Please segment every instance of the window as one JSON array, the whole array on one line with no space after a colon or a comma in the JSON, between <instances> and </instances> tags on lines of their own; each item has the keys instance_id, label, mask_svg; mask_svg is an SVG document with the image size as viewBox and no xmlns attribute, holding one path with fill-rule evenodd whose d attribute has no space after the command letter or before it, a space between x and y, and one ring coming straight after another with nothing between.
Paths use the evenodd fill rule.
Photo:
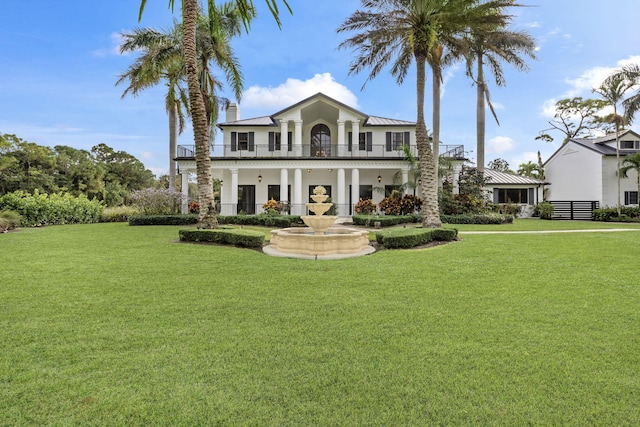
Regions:
<instances>
[{"instance_id":1,"label":"window","mask_svg":"<svg viewBox=\"0 0 640 427\"><path fill-rule=\"evenodd\" d=\"M404 145L410 145L410 132L386 132L386 151L401 150Z\"/></svg>"},{"instance_id":2,"label":"window","mask_svg":"<svg viewBox=\"0 0 640 427\"><path fill-rule=\"evenodd\" d=\"M624 140L620 141L620 149L628 150L639 149L640 149L640 141L627 140Z\"/></svg>"},{"instance_id":3,"label":"window","mask_svg":"<svg viewBox=\"0 0 640 427\"><path fill-rule=\"evenodd\" d=\"M494 189L494 203L510 203L525 204L529 204L529 189L523 188L502 188L498 189ZM497 190L497 197L496 199L495 194Z\"/></svg>"},{"instance_id":4,"label":"window","mask_svg":"<svg viewBox=\"0 0 640 427\"><path fill-rule=\"evenodd\" d=\"M311 131L311 157L327 157L331 156L331 139L329 127L323 124L318 124L313 127Z\"/></svg>"},{"instance_id":5,"label":"window","mask_svg":"<svg viewBox=\"0 0 640 427\"><path fill-rule=\"evenodd\" d=\"M231 151L255 151L254 140L254 132L231 132Z\"/></svg>"},{"instance_id":6,"label":"window","mask_svg":"<svg viewBox=\"0 0 640 427\"><path fill-rule=\"evenodd\" d=\"M366 150L366 134L364 133L359 133L359 136L358 149L362 151Z\"/></svg>"},{"instance_id":7,"label":"window","mask_svg":"<svg viewBox=\"0 0 640 427\"><path fill-rule=\"evenodd\" d=\"M372 189L372 185L360 185L359 188L359 198L364 200L368 199L372 199L373 192Z\"/></svg>"},{"instance_id":8,"label":"window","mask_svg":"<svg viewBox=\"0 0 640 427\"><path fill-rule=\"evenodd\" d=\"M249 138L248 133L244 132L239 132L237 135L238 139L237 140L238 146L237 144L238 150L248 150L249 144Z\"/></svg>"},{"instance_id":9,"label":"window","mask_svg":"<svg viewBox=\"0 0 640 427\"><path fill-rule=\"evenodd\" d=\"M373 133L371 132L360 132L358 135L358 151L373 151L372 137ZM353 139L352 132L348 132L348 151L352 151Z\"/></svg>"},{"instance_id":10,"label":"window","mask_svg":"<svg viewBox=\"0 0 640 427\"><path fill-rule=\"evenodd\" d=\"M625 191L624 193L625 205L637 205L638 203L638 191Z\"/></svg>"},{"instance_id":11,"label":"window","mask_svg":"<svg viewBox=\"0 0 640 427\"><path fill-rule=\"evenodd\" d=\"M280 190L281 186L279 185L268 185L268 200L272 199L278 201L282 200L281 199L281 192ZM287 200L291 201L291 185L288 185L288 195Z\"/></svg>"}]
</instances>

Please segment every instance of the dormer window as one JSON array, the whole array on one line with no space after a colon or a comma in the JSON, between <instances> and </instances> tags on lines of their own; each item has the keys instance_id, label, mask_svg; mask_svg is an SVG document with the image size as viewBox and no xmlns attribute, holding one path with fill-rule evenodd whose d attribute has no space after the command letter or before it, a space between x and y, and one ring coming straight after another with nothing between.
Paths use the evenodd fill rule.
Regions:
<instances>
[{"instance_id":1,"label":"dormer window","mask_svg":"<svg viewBox=\"0 0 640 427\"><path fill-rule=\"evenodd\" d=\"M635 150L640 149L640 141L627 140L624 140L620 141L620 149L625 150Z\"/></svg>"}]
</instances>

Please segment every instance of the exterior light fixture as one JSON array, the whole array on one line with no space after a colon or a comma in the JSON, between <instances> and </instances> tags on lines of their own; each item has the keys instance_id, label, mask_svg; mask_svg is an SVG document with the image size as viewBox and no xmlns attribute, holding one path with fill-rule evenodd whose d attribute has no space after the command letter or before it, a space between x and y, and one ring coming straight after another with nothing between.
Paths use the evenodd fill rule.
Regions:
<instances>
[{"instance_id":1,"label":"exterior light fixture","mask_svg":"<svg viewBox=\"0 0 640 427\"><path fill-rule=\"evenodd\" d=\"M334 169L330 168L328 170L329 173L333 172L333 170Z\"/></svg>"},{"instance_id":2,"label":"exterior light fixture","mask_svg":"<svg viewBox=\"0 0 640 427\"><path fill-rule=\"evenodd\" d=\"M377 179L379 183L383 180L382 179L381 175L378 175Z\"/></svg>"},{"instance_id":3,"label":"exterior light fixture","mask_svg":"<svg viewBox=\"0 0 640 427\"><path fill-rule=\"evenodd\" d=\"M262 178L261 171L258 176L258 181L261 182L262 182L263 176Z\"/></svg>"},{"instance_id":4,"label":"exterior light fixture","mask_svg":"<svg viewBox=\"0 0 640 427\"><path fill-rule=\"evenodd\" d=\"M312 170L313 169L307 169L307 171L309 174Z\"/></svg>"}]
</instances>

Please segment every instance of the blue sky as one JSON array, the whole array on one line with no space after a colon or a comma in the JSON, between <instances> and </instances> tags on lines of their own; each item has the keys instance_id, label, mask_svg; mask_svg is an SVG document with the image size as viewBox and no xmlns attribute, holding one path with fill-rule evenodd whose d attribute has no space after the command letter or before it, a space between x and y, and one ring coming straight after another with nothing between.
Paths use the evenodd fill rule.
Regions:
<instances>
[{"instance_id":1,"label":"blue sky","mask_svg":"<svg viewBox=\"0 0 640 427\"><path fill-rule=\"evenodd\" d=\"M168 173L168 129L162 85L133 98L120 99L124 86L115 87L116 78L135 59L135 55L118 55L119 33L138 27L170 28L173 17L180 17L168 9L168 0L149 0L142 22L137 21L139 0L88 1L84 0L24 0L2 4L4 23L0 28L0 133L11 133L29 141L48 146L67 145L85 150L101 142L134 155L156 174ZM535 159L539 149L544 161L557 149L562 138L558 132L554 143L537 142L535 138L541 130L546 129L556 100L573 96L594 97L590 90L615 69L629 62L640 63L640 32L637 28L640 6L638 0L615 0L615 8L593 0L522 0L531 7L515 9L514 29L527 31L537 40L539 60L529 62L531 70L525 74L505 65L507 86L501 88L491 85L490 90L500 121L500 127L487 115L486 160L505 158L514 170L520 163ZM415 121L415 74L411 72L403 86L398 86L388 72L382 73L362 90L367 74L347 76L351 53L336 47L347 36L334 31L360 4L359 0L290 1L294 13L282 15L282 30L278 29L261 0L256 0L259 14L249 33L235 40L234 45L245 76L245 91L240 107L242 118L269 115L291 104L320 91L372 115ZM475 159L475 90L461 66L447 69L442 100L441 140L446 144L464 144L470 158ZM194 144L190 126L180 138L180 144ZM428 119L431 115L429 98L426 105Z\"/></svg>"}]
</instances>

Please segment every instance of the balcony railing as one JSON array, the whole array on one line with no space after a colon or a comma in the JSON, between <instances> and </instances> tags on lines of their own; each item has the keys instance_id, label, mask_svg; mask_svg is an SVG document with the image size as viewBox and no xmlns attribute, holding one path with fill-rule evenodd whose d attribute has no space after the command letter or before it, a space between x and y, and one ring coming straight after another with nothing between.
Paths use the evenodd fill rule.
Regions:
<instances>
[{"instance_id":1,"label":"balcony railing","mask_svg":"<svg viewBox=\"0 0 640 427\"><path fill-rule=\"evenodd\" d=\"M293 146L289 149L281 150L267 144L256 144L246 149L238 149L237 145L233 151L231 145L217 145L211 146L210 154L212 158L241 158L246 159L287 158L341 159L348 158L364 159L369 158L405 158L405 153L401 148L388 150L387 144L373 145L364 148L354 145L350 151L347 146L333 146L329 149L318 149L318 147L307 144L299 146ZM464 145L440 145L440 157L460 159L464 158ZM177 157L184 159L195 159L195 145L178 145L177 150ZM411 153L417 157L417 147L411 145Z\"/></svg>"}]
</instances>

